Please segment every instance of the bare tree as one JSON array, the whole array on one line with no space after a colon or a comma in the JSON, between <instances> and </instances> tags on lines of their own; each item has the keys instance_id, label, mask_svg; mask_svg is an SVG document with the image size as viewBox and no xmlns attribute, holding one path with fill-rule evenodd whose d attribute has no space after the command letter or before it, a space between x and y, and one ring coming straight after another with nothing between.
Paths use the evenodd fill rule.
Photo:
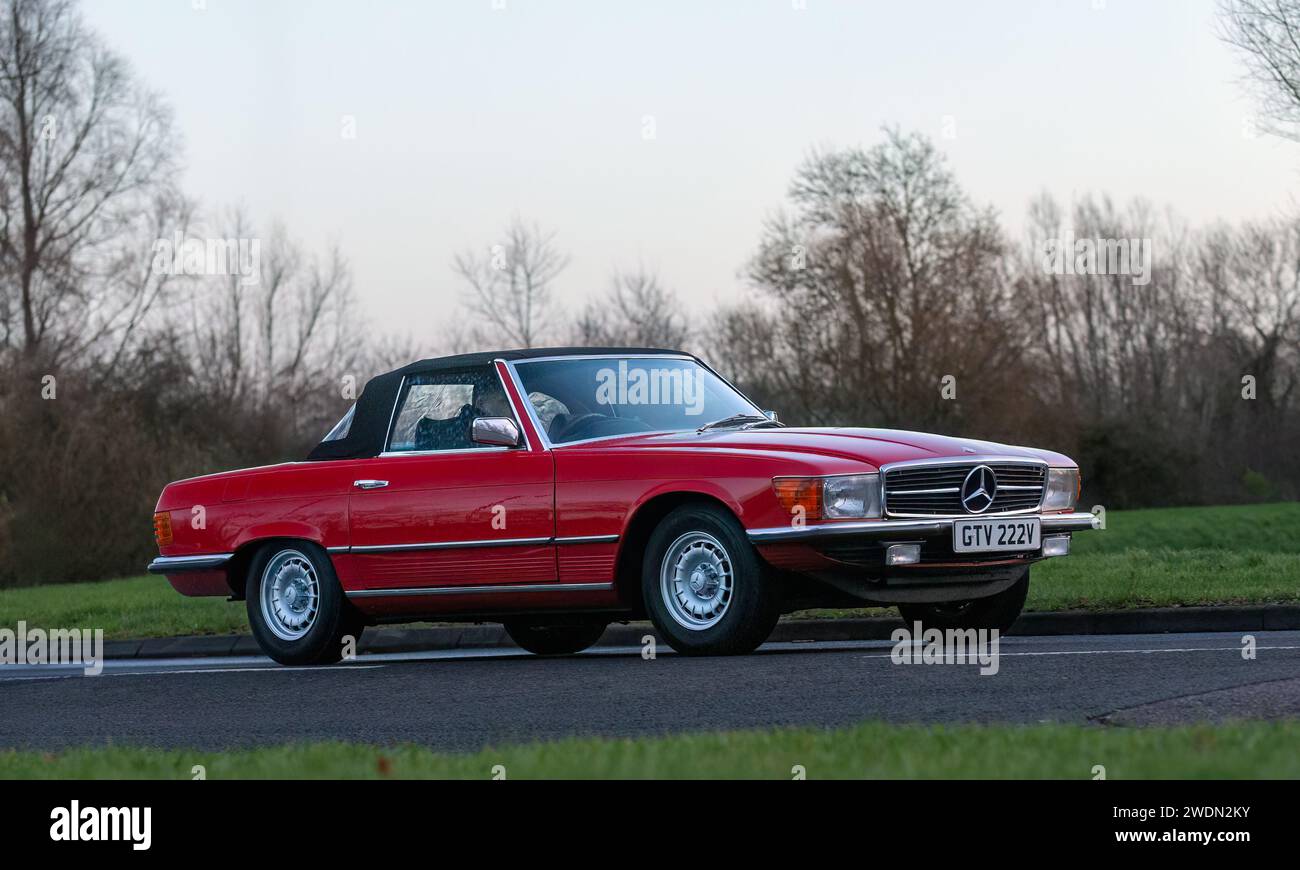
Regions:
<instances>
[{"instance_id":1,"label":"bare tree","mask_svg":"<svg viewBox=\"0 0 1300 870\"><path fill-rule=\"evenodd\" d=\"M255 276L236 273L200 278L176 327L187 339L201 393L218 400L222 405L274 409L294 435L305 425L316 426L336 410L344 377L359 380L367 367L361 343L363 328L355 309L350 266L339 248L331 247L321 256L310 254L277 223L265 239L258 236L246 215L237 210L228 216L226 237L262 241Z\"/></svg>"},{"instance_id":2,"label":"bare tree","mask_svg":"<svg viewBox=\"0 0 1300 870\"><path fill-rule=\"evenodd\" d=\"M1245 63L1248 81L1259 102L1265 122L1262 127L1285 138L1300 141L1300 0L1219 0L1220 37L1238 50Z\"/></svg>"},{"instance_id":3,"label":"bare tree","mask_svg":"<svg viewBox=\"0 0 1300 870\"><path fill-rule=\"evenodd\" d=\"M691 331L681 310L680 301L674 292L663 287L658 276L643 266L634 272L615 272L606 295L588 303L574 326L573 340L576 345L631 346L656 347L673 349L684 347L690 339Z\"/></svg>"},{"instance_id":4,"label":"bare tree","mask_svg":"<svg viewBox=\"0 0 1300 870\"><path fill-rule=\"evenodd\" d=\"M502 241L491 246L485 258L471 249L455 257L453 268L469 287L465 305L504 340L521 347L535 347L548 332L551 326L554 283L569 263L569 257L556 246L554 231L544 232L537 224L529 225L516 215L507 228Z\"/></svg>"},{"instance_id":5,"label":"bare tree","mask_svg":"<svg viewBox=\"0 0 1300 870\"><path fill-rule=\"evenodd\" d=\"M794 212L770 220L747 273L778 327L750 314L730 317L721 333L739 338L756 333L769 335L775 343L764 352L761 375L790 417L810 422L909 423L943 426L969 402L996 403L1015 372L1023 335L1011 326L1003 240L992 213L972 207L934 146L925 138L889 130L878 147L814 154L799 170L789 192ZM958 402L935 402L945 376L959 378Z\"/></svg>"},{"instance_id":6,"label":"bare tree","mask_svg":"<svg viewBox=\"0 0 1300 870\"><path fill-rule=\"evenodd\" d=\"M131 335L157 298L162 277L132 269L121 271L122 240L156 229L165 210L171 223L186 209L172 190L176 149L170 111L159 97L134 82L124 61L87 29L70 0L0 0L0 313L4 344L30 357L60 358L109 336ZM134 258L147 258L147 247L130 249Z\"/></svg>"}]
</instances>

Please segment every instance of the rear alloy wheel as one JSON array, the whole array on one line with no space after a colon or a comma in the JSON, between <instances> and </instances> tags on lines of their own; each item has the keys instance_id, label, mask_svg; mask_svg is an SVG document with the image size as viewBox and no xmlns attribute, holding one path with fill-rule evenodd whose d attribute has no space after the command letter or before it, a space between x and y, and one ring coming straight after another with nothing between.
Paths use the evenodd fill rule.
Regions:
<instances>
[{"instance_id":1,"label":"rear alloy wheel","mask_svg":"<svg viewBox=\"0 0 1300 870\"><path fill-rule=\"evenodd\" d=\"M690 655L721 655L750 653L769 636L779 616L779 594L776 584L735 518L722 508L701 504L682 507L669 514L652 533L643 562L643 595L646 608L658 632L678 652Z\"/></svg>"},{"instance_id":2,"label":"rear alloy wheel","mask_svg":"<svg viewBox=\"0 0 1300 870\"><path fill-rule=\"evenodd\" d=\"M531 653L544 656L568 655L580 652L595 644L606 630L607 623L602 621L571 624L555 624L531 621L512 620L504 623L505 630L518 646Z\"/></svg>"},{"instance_id":3,"label":"rear alloy wheel","mask_svg":"<svg viewBox=\"0 0 1300 870\"><path fill-rule=\"evenodd\" d=\"M267 656L284 665L308 665L336 662L342 657L344 639L350 635L358 643L364 626L360 616L345 598L328 556L318 546L302 542L264 547L253 561L246 582L246 603L251 628L260 647Z\"/></svg>"},{"instance_id":4,"label":"rear alloy wheel","mask_svg":"<svg viewBox=\"0 0 1300 870\"><path fill-rule=\"evenodd\" d=\"M1014 584L1001 592L989 597L960 602L936 604L899 604L900 615L910 628L916 622L921 622L923 629L955 630L976 629L1008 631L1019 617L1026 599L1029 585L1029 571L1026 567L1022 577Z\"/></svg>"}]
</instances>

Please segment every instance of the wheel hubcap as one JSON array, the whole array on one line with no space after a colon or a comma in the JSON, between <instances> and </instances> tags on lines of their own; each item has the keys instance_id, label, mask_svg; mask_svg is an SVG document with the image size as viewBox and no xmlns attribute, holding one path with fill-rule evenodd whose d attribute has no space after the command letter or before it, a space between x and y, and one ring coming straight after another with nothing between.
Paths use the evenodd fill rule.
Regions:
<instances>
[{"instance_id":1,"label":"wheel hubcap","mask_svg":"<svg viewBox=\"0 0 1300 870\"><path fill-rule=\"evenodd\" d=\"M309 632L318 614L320 585L313 564L302 552L286 549L271 559L263 573L260 592L262 616L268 628L279 638L291 641L301 639Z\"/></svg>"},{"instance_id":2,"label":"wheel hubcap","mask_svg":"<svg viewBox=\"0 0 1300 870\"><path fill-rule=\"evenodd\" d=\"M694 530L681 536L667 549L661 568L661 598L674 621L691 630L704 630L716 625L725 615L733 596L734 578L732 562L724 546L714 536Z\"/></svg>"}]
</instances>

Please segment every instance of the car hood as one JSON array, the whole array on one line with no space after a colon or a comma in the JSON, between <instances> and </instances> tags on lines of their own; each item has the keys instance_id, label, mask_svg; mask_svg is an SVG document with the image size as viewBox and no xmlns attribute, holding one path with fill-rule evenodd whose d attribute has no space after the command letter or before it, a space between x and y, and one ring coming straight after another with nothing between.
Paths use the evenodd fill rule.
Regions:
<instances>
[{"instance_id":1,"label":"car hood","mask_svg":"<svg viewBox=\"0 0 1300 870\"><path fill-rule=\"evenodd\" d=\"M1045 460L1053 465L1074 466L1074 462L1064 455L1051 451L964 438L901 430L861 428L784 428L726 429L697 433L692 431L662 434L650 434L594 443L613 447L676 448L689 447L742 451L764 451L862 461L876 467L900 461L940 458L1009 457Z\"/></svg>"}]
</instances>

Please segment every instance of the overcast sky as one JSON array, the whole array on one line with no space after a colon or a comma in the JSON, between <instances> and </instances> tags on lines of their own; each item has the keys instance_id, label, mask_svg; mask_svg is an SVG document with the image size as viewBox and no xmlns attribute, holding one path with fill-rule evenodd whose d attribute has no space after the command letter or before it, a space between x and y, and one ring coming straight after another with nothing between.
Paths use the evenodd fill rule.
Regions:
<instances>
[{"instance_id":1,"label":"overcast sky","mask_svg":"<svg viewBox=\"0 0 1300 870\"><path fill-rule=\"evenodd\" d=\"M1253 105L1241 92L1236 59L1214 36L1214 0L407 0L85 0L85 16L148 82L171 98L186 141L186 190L208 207L243 203L257 219L282 218L294 234L315 245L338 240L351 258L365 315L379 330L431 337L450 316L460 289L449 267L454 253L468 246L488 247L514 212L554 229L573 260L559 287L570 308L606 287L612 269L647 264L697 312L744 292L739 270L756 246L763 219L781 205L791 174L812 146L874 145L884 124L934 136L974 201L996 207L1009 231L1019 233L1030 197L1046 190L1065 200L1088 191L1148 199L1197 223L1279 215L1290 208L1300 171L1300 145L1245 135ZM342 136L345 115L355 118L355 140Z\"/></svg>"}]
</instances>

